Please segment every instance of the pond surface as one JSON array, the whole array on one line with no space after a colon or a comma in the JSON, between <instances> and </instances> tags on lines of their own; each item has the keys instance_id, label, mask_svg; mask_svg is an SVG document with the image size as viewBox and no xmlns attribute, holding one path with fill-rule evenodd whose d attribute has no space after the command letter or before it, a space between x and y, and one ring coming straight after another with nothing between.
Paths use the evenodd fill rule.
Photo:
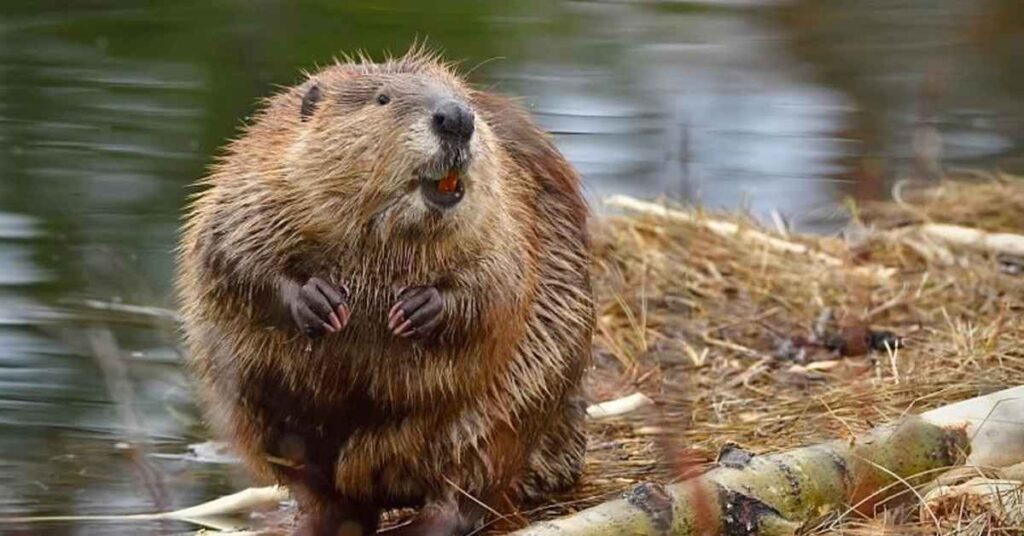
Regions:
<instances>
[{"instance_id":1,"label":"pond surface","mask_svg":"<svg viewBox=\"0 0 1024 536\"><path fill-rule=\"evenodd\" d=\"M103 311L92 300L168 308L178 219L191 181L201 176L212 155L253 109L257 98L299 80L298 69L325 63L341 51L401 52L419 35L462 61L473 82L521 97L582 173L592 199L617 191L650 198L664 194L717 207L744 207L762 218L775 210L796 227L826 230L838 223L843 199L883 197L894 177L934 176L954 165L1024 172L1024 14L1018 0L870 0L770 2L478 2L193 1L169 2L6 0L0 11L0 517L140 512L189 505L248 485L244 475L217 457L192 451L209 436L197 420L187 381L181 373L175 322L158 314ZM2 534L90 534L183 533L186 525L56 522L0 526Z\"/></svg>"}]
</instances>

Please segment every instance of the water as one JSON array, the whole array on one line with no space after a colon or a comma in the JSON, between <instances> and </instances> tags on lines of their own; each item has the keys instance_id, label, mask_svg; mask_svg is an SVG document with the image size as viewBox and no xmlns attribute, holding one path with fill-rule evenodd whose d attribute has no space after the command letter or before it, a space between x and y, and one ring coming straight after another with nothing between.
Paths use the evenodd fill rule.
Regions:
<instances>
[{"instance_id":1,"label":"water","mask_svg":"<svg viewBox=\"0 0 1024 536\"><path fill-rule=\"evenodd\" d=\"M200 176L216 150L275 85L299 81L298 69L325 63L339 51L402 51L414 38L426 36L464 66L474 82L522 97L585 177L588 195L595 199L614 191L649 197L664 193L718 207L744 207L761 217L776 209L797 227L828 230L844 197L880 198L895 176L933 176L943 165L1024 170L1024 11L1017 0L850 0L830 2L476 2L249 2L5 1L0 11L0 516L122 513L189 505L247 485L246 477L229 465L189 455L189 445L205 441L180 365L174 321L97 310L86 305L92 299L170 308L172 253L188 182ZM185 524L50 523L0 530L6 534L111 534L185 531Z\"/></svg>"}]
</instances>

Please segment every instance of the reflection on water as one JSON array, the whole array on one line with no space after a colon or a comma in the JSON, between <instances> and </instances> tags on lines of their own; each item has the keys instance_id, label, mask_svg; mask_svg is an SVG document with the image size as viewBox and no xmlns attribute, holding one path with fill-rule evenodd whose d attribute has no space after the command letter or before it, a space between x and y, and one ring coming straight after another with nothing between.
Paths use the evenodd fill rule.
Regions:
<instances>
[{"instance_id":1,"label":"reflection on water","mask_svg":"<svg viewBox=\"0 0 1024 536\"><path fill-rule=\"evenodd\" d=\"M188 446L204 440L181 368L173 320L95 310L84 305L89 298L167 308L178 215L193 181L261 95L298 79L297 70L357 48L400 51L417 36L425 36L464 64L474 82L521 97L583 174L592 198L618 191L646 197L667 194L716 206L744 206L760 216L777 209L794 224L827 230L837 203L847 196L880 197L894 176L935 174L950 164L1024 171L1024 72L1024 19L1017 0L945 0L705 2L481 2L458 0L435 6L409 0L388 3L308 1L138 3L114 0L72 4L25 0L0 5L0 451L0 516L138 512L193 503L247 484L244 477L216 456L193 455ZM121 534L130 529L112 524L53 523L17 528L24 533ZM179 525L152 525L132 531L172 532L186 530Z\"/></svg>"}]
</instances>

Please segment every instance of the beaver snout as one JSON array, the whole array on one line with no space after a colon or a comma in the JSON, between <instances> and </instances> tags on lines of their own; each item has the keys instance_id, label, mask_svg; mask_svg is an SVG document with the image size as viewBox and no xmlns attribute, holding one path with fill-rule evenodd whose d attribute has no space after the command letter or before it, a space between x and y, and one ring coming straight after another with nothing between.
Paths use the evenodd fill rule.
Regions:
<instances>
[{"instance_id":1,"label":"beaver snout","mask_svg":"<svg viewBox=\"0 0 1024 536\"><path fill-rule=\"evenodd\" d=\"M466 105L454 100L446 100L437 105L432 115L432 127L435 133L444 141L455 143L468 143L474 131L474 114Z\"/></svg>"}]
</instances>

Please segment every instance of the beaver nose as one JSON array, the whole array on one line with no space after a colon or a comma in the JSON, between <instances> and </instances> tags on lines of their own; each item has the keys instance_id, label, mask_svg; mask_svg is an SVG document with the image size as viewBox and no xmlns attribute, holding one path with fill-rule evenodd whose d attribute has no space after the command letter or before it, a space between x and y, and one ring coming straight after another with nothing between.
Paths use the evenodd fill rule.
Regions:
<instances>
[{"instance_id":1,"label":"beaver nose","mask_svg":"<svg viewBox=\"0 0 1024 536\"><path fill-rule=\"evenodd\" d=\"M468 107L454 100L448 100L438 105L433 114L432 123L433 130L443 139L455 142L465 143L470 139L474 131L474 114Z\"/></svg>"}]
</instances>

